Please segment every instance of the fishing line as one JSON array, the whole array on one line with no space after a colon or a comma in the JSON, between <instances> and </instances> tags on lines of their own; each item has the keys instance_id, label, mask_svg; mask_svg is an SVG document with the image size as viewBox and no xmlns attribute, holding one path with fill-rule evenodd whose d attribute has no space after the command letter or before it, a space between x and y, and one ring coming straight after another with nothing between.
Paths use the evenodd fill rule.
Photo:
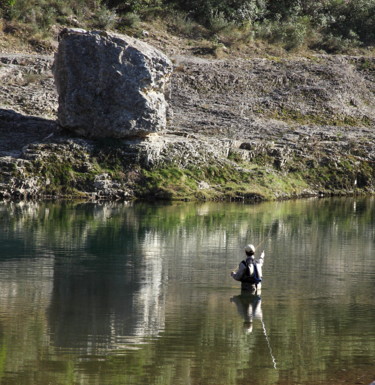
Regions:
<instances>
[{"instance_id":1,"label":"fishing line","mask_svg":"<svg viewBox=\"0 0 375 385\"><path fill-rule=\"evenodd\" d=\"M270 354L273 364L274 369L277 369L277 363L272 351L272 347L271 347L270 343L266 330L265 325L262 319L261 320L263 331L264 334L266 339Z\"/></svg>"},{"instance_id":2,"label":"fishing line","mask_svg":"<svg viewBox=\"0 0 375 385\"><path fill-rule=\"evenodd\" d=\"M263 332L265 336L269 351L273 364L274 369L277 369L277 363L272 351L272 349L267 333L266 329L265 324L263 321L263 319L261 319L262 329L263 327ZM269 230L267 236L255 247L257 248L263 243L270 238L271 231L273 226L273 223L272 223Z\"/></svg>"}]
</instances>

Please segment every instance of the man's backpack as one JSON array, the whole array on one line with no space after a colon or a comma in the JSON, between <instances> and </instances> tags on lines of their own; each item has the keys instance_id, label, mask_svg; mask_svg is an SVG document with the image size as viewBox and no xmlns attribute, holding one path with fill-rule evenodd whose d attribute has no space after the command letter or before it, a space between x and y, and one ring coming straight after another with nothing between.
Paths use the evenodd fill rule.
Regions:
<instances>
[{"instance_id":1,"label":"man's backpack","mask_svg":"<svg viewBox=\"0 0 375 385\"><path fill-rule=\"evenodd\" d=\"M251 261L248 265L245 260L241 262L244 263L245 267L245 271L242 279L240 280L243 282L245 282L253 284L259 284L262 280L262 279L259 275L256 263L252 262ZM251 265L253 265L253 272L251 272Z\"/></svg>"}]
</instances>

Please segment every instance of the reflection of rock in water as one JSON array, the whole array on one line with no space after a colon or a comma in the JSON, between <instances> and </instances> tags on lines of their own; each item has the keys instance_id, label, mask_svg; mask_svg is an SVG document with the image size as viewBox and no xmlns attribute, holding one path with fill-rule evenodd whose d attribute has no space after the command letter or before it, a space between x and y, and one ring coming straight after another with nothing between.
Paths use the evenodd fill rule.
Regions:
<instances>
[{"instance_id":1,"label":"reflection of rock in water","mask_svg":"<svg viewBox=\"0 0 375 385\"><path fill-rule=\"evenodd\" d=\"M0 265L0 346L6 358L3 363L6 368L4 372L13 373L25 370L25 367L38 358L42 347L48 346L49 340L46 334L47 329L47 320L45 315L51 299L53 282L53 267L54 261L53 257L44 252L44 256L23 259L12 257L8 258L3 253ZM14 242L11 252L20 251L23 247L17 248Z\"/></svg>"},{"instance_id":2,"label":"reflection of rock in water","mask_svg":"<svg viewBox=\"0 0 375 385\"><path fill-rule=\"evenodd\" d=\"M28 309L31 306L37 310L44 311L49 304L52 291L53 267L53 256L47 256L33 259L18 260L20 259L2 261L0 264L0 295L2 311L3 314L9 312L14 313L19 310L23 312L25 308L17 306L23 302Z\"/></svg>"},{"instance_id":3,"label":"reflection of rock in water","mask_svg":"<svg viewBox=\"0 0 375 385\"><path fill-rule=\"evenodd\" d=\"M243 292L239 295L235 296L231 298L231 302L234 302L237 308L238 313L240 314L244 321L244 327L246 332L251 333L253 328L253 320L258 320L262 321L263 317L261 307L261 300L260 296L250 292Z\"/></svg>"},{"instance_id":4,"label":"reflection of rock in water","mask_svg":"<svg viewBox=\"0 0 375 385\"><path fill-rule=\"evenodd\" d=\"M134 293L133 303L134 311L136 318L136 326L133 334L139 336L156 336L164 326L165 320L165 297L162 285L166 280L163 276L163 269L162 260L158 254L161 248L159 244L159 236L153 232L148 232L145 236L144 244L146 245L144 252L144 258L140 267L144 274L144 278L138 291Z\"/></svg>"},{"instance_id":5,"label":"reflection of rock in water","mask_svg":"<svg viewBox=\"0 0 375 385\"><path fill-rule=\"evenodd\" d=\"M79 348L88 353L100 349L114 349L123 347L129 343L141 342L142 337L156 336L164 328L165 300L162 282L164 282L162 261L160 256L146 250L135 258L126 255L122 256L120 261L115 258L94 257L86 255L73 263L57 265L55 269L53 297L49 313L50 326L54 345L60 347L70 347ZM152 244L153 240L146 234L148 250L159 250L159 247Z\"/></svg>"}]
</instances>

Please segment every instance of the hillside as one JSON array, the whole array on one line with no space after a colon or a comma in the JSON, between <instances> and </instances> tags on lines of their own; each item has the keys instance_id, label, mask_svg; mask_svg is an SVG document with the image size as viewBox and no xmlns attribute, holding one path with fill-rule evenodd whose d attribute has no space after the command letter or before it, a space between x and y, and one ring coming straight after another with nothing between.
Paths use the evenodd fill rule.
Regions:
<instances>
[{"instance_id":1,"label":"hillside","mask_svg":"<svg viewBox=\"0 0 375 385\"><path fill-rule=\"evenodd\" d=\"M224 199L247 200L274 199L335 194L374 193L375 141L375 58L370 55L362 56L316 54L272 56L244 50L236 54L206 50L197 43L193 46L186 40L163 33L158 34L151 28L140 37L165 52L174 62L170 103L173 113L167 131L142 140L96 141L75 137L61 130L56 123L57 99L51 68L57 41L52 42L43 55L33 52L11 52L9 43L0 55L0 130L2 139L0 143L0 197L8 199L58 197L69 197L95 199Z\"/></svg>"}]
</instances>

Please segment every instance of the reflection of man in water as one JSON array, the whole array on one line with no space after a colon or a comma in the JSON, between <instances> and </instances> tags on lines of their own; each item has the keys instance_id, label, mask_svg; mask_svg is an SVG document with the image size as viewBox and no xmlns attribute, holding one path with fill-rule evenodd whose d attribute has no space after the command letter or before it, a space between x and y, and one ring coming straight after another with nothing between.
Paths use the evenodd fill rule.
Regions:
<instances>
[{"instance_id":1,"label":"reflection of man in water","mask_svg":"<svg viewBox=\"0 0 375 385\"><path fill-rule=\"evenodd\" d=\"M263 314L261 308L261 297L254 292L242 291L240 295L235 296L230 299L230 301L235 303L239 314L243 317L244 321L244 329L246 333L251 333L253 329L253 321L256 320L260 322L267 344L269 350L270 356L272 360L274 369L277 369L277 365L276 360L273 354L269 338L268 337L265 325L263 321Z\"/></svg>"},{"instance_id":2,"label":"reflection of man in water","mask_svg":"<svg viewBox=\"0 0 375 385\"><path fill-rule=\"evenodd\" d=\"M253 321L254 319L262 321L261 299L259 295L247 292L242 292L242 294L233 297L229 300L235 303L237 307L238 313L243 317L244 321L244 328L247 333L251 333L253 328Z\"/></svg>"}]
</instances>

